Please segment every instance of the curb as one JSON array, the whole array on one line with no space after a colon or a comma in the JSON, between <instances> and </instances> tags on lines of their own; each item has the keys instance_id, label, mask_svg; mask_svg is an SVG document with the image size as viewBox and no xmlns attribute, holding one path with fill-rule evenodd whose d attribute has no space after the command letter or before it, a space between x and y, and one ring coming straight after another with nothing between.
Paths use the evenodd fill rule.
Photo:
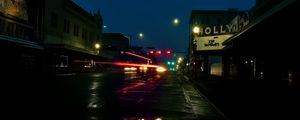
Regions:
<instances>
[{"instance_id":1,"label":"curb","mask_svg":"<svg viewBox=\"0 0 300 120\"><path fill-rule=\"evenodd\" d=\"M181 76L182 74L184 78L192 83L193 83L193 85L196 89L197 92L211 105L216 111L218 113L226 120L230 120L230 119L226 117L223 113L224 112L221 112L219 108L214 105L205 95L200 92L198 88L197 88L192 80L190 80L190 78L185 75L184 76L181 72Z\"/></svg>"}]
</instances>

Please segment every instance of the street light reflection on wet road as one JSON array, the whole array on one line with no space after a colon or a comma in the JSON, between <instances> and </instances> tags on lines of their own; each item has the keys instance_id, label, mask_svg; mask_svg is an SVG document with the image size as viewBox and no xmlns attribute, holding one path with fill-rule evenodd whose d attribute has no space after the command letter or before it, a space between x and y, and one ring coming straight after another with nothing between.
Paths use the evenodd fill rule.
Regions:
<instances>
[{"instance_id":1,"label":"street light reflection on wet road","mask_svg":"<svg viewBox=\"0 0 300 120\"><path fill-rule=\"evenodd\" d=\"M221 117L216 114L218 113L212 111L213 108L209 107L209 104L202 99L201 96L193 96L196 94L194 89L190 88L190 85L187 86L182 84L182 82L175 73L167 72L163 74L155 74L157 73L149 74L141 73L134 71L126 71L122 70L117 72L97 73L87 73L75 74L64 76L57 75L54 79L62 86L54 93L61 100L58 107L64 108L63 110L64 118L80 118L92 120L107 119L137 120L140 119L148 120L177 119L190 119L205 118L219 119ZM84 105L86 108L79 107Z\"/></svg>"}]
</instances>

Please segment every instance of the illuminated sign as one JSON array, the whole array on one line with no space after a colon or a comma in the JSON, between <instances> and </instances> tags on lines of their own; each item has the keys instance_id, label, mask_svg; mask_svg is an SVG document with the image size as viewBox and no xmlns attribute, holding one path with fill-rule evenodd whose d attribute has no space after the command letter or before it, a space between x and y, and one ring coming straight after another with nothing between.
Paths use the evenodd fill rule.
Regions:
<instances>
[{"instance_id":1,"label":"illuminated sign","mask_svg":"<svg viewBox=\"0 0 300 120\"><path fill-rule=\"evenodd\" d=\"M207 25L201 26L201 27L199 31L200 36L209 36L213 35L230 34L235 33L241 30L246 26L249 24L249 16L247 12L245 12L233 18L228 24L224 25L213 25L205 26Z\"/></svg>"},{"instance_id":2,"label":"illuminated sign","mask_svg":"<svg viewBox=\"0 0 300 120\"><path fill-rule=\"evenodd\" d=\"M25 0L0 0L0 12L6 15L10 15L24 20L28 20L27 5Z\"/></svg>"},{"instance_id":3,"label":"illuminated sign","mask_svg":"<svg viewBox=\"0 0 300 120\"><path fill-rule=\"evenodd\" d=\"M226 46L222 45L222 43L233 35L234 34L225 34L227 35L222 35L208 36L196 37L195 40L197 43L197 49L196 49L197 51L210 50L220 50L224 48Z\"/></svg>"},{"instance_id":4,"label":"illuminated sign","mask_svg":"<svg viewBox=\"0 0 300 120\"><path fill-rule=\"evenodd\" d=\"M232 24L229 25L225 25L215 26L208 26L201 28L199 32L201 36L216 35L220 34L233 33L238 31L237 27L239 26Z\"/></svg>"}]
</instances>

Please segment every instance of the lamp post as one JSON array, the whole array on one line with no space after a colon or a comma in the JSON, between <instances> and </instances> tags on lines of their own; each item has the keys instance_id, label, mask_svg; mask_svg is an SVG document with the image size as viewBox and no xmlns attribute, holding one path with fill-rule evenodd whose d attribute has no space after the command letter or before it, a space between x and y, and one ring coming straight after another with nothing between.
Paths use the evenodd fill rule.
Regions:
<instances>
[{"instance_id":1,"label":"lamp post","mask_svg":"<svg viewBox=\"0 0 300 120\"><path fill-rule=\"evenodd\" d=\"M191 49L190 47L191 53L192 55L188 57L190 57L187 64L186 64L188 68L188 72L191 68L192 75L196 75L197 73L197 68L195 64L195 61L196 55L194 51L196 50L196 46L197 40L196 42L195 38L200 35L201 28L199 24L198 26L197 22L194 26L193 24L192 33L193 33L191 37L192 38L191 41L190 45ZM195 77L197 76L193 76L191 77Z\"/></svg>"},{"instance_id":2,"label":"lamp post","mask_svg":"<svg viewBox=\"0 0 300 120\"><path fill-rule=\"evenodd\" d=\"M101 47L102 46L98 43L96 43L94 47L95 47L96 51L96 54L99 54L99 50Z\"/></svg>"}]
</instances>

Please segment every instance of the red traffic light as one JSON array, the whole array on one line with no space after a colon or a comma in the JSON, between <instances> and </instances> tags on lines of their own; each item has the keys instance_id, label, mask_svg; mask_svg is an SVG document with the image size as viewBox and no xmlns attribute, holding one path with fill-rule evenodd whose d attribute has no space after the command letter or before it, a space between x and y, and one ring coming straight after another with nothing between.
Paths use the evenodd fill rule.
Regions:
<instances>
[{"instance_id":1,"label":"red traffic light","mask_svg":"<svg viewBox=\"0 0 300 120\"><path fill-rule=\"evenodd\" d=\"M149 51L150 54L154 54L154 51L152 50Z\"/></svg>"},{"instance_id":2,"label":"red traffic light","mask_svg":"<svg viewBox=\"0 0 300 120\"><path fill-rule=\"evenodd\" d=\"M162 52L163 51L159 50L158 49L157 54L162 54Z\"/></svg>"},{"instance_id":3,"label":"red traffic light","mask_svg":"<svg viewBox=\"0 0 300 120\"><path fill-rule=\"evenodd\" d=\"M166 55L170 55L171 54L171 50L169 49L168 49L165 51Z\"/></svg>"},{"instance_id":4,"label":"red traffic light","mask_svg":"<svg viewBox=\"0 0 300 120\"><path fill-rule=\"evenodd\" d=\"M167 50L166 53L167 55L171 54L171 50Z\"/></svg>"}]
</instances>

